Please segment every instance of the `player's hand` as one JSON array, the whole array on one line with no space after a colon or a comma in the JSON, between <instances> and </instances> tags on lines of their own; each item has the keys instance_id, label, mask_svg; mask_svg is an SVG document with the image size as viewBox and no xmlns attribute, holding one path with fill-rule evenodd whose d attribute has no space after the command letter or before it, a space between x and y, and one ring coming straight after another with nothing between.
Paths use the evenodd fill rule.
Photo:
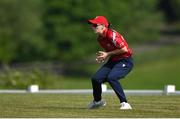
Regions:
<instances>
[{"instance_id":1,"label":"player's hand","mask_svg":"<svg viewBox=\"0 0 180 119\"><path fill-rule=\"evenodd\" d=\"M98 63L102 63L107 59L108 55L108 53L103 51L98 51L100 52L96 53L96 60Z\"/></svg>"}]
</instances>

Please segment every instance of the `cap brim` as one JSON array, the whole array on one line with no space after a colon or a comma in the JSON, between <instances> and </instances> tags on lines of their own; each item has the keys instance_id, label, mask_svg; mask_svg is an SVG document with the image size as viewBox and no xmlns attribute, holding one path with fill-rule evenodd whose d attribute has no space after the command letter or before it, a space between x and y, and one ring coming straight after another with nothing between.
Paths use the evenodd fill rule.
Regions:
<instances>
[{"instance_id":1,"label":"cap brim","mask_svg":"<svg viewBox=\"0 0 180 119\"><path fill-rule=\"evenodd\" d=\"M91 24L98 24L97 21L93 20L88 20L88 23Z\"/></svg>"}]
</instances>

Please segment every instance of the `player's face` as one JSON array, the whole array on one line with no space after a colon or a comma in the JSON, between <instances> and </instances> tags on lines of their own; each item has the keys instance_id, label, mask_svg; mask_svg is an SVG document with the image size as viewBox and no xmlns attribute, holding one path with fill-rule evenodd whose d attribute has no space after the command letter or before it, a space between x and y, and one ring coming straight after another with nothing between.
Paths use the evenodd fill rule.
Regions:
<instances>
[{"instance_id":1,"label":"player's face","mask_svg":"<svg viewBox=\"0 0 180 119\"><path fill-rule=\"evenodd\" d=\"M104 29L104 26L100 24L93 24L92 27L95 33L100 34L102 34Z\"/></svg>"}]
</instances>

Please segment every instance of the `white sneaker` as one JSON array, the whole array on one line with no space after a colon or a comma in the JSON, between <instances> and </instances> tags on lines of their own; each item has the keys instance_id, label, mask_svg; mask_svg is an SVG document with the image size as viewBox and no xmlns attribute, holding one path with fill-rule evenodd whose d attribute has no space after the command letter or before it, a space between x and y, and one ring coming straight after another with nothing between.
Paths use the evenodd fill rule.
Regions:
<instances>
[{"instance_id":1,"label":"white sneaker","mask_svg":"<svg viewBox=\"0 0 180 119\"><path fill-rule=\"evenodd\" d=\"M121 110L126 109L124 110L132 109L131 105L130 104L126 102L122 102L121 105L120 109L123 109Z\"/></svg>"},{"instance_id":2,"label":"white sneaker","mask_svg":"<svg viewBox=\"0 0 180 119\"><path fill-rule=\"evenodd\" d=\"M102 100L97 102L95 101L91 102L88 106L88 109L92 109L104 106L106 106L106 102Z\"/></svg>"}]
</instances>

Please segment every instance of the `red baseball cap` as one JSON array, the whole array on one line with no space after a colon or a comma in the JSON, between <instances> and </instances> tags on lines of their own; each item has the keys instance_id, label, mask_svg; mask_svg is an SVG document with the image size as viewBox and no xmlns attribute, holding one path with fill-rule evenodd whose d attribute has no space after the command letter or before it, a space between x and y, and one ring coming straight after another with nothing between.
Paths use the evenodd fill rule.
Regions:
<instances>
[{"instance_id":1,"label":"red baseball cap","mask_svg":"<svg viewBox=\"0 0 180 119\"><path fill-rule=\"evenodd\" d=\"M106 26L104 27L108 27L109 24L107 20L104 16L98 16L93 19L88 20L88 23L93 24L101 24Z\"/></svg>"}]
</instances>

